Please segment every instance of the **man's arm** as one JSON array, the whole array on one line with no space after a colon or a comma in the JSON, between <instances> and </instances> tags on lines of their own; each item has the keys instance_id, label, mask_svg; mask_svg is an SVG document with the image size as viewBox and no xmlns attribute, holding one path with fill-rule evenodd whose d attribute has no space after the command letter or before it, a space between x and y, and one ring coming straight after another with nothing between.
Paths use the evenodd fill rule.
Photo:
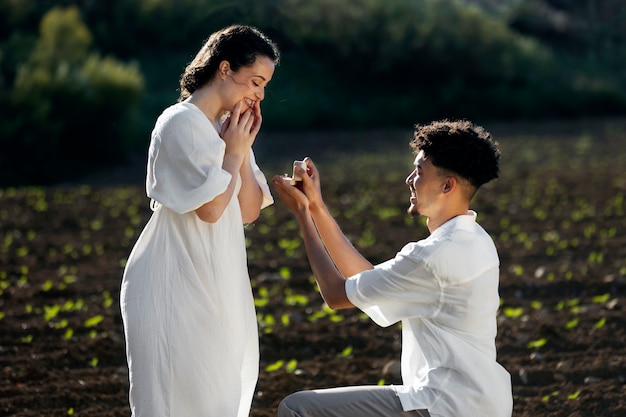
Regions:
<instances>
[{"instance_id":1,"label":"man's arm","mask_svg":"<svg viewBox=\"0 0 626 417\"><path fill-rule=\"evenodd\" d=\"M373 269L373 265L357 251L351 243L345 236L329 211L322 198L319 173L313 161L309 158L305 158L307 168L306 172L297 168L302 177L303 185L303 189L309 201L309 209L320 236L327 250L335 264L344 276L348 277L369 269Z\"/></svg>"},{"instance_id":2,"label":"man's arm","mask_svg":"<svg viewBox=\"0 0 626 417\"><path fill-rule=\"evenodd\" d=\"M347 297L345 286L345 278L334 263L321 240L314 223L309 213L297 216L304 242L309 262L323 298L330 308L335 309L354 307Z\"/></svg>"},{"instance_id":3,"label":"man's arm","mask_svg":"<svg viewBox=\"0 0 626 417\"><path fill-rule=\"evenodd\" d=\"M334 263L321 240L309 210L309 202L305 195L281 176L275 176L274 181L280 197L294 214L300 227L308 259L324 300L330 308L335 309L354 307L347 297L345 286L345 278Z\"/></svg>"},{"instance_id":4,"label":"man's arm","mask_svg":"<svg viewBox=\"0 0 626 417\"><path fill-rule=\"evenodd\" d=\"M333 261L339 270L346 278L369 269L373 269L373 265L364 257L358 251L346 237L324 204L311 212L315 225L324 244Z\"/></svg>"}]
</instances>

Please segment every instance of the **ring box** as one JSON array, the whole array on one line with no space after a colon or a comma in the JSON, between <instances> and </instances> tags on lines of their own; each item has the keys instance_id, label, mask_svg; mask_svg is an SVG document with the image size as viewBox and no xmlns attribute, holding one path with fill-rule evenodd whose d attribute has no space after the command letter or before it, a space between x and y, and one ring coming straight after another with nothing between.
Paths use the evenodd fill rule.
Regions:
<instances>
[{"instance_id":1,"label":"ring box","mask_svg":"<svg viewBox=\"0 0 626 417\"><path fill-rule=\"evenodd\" d=\"M293 162L293 170L292 177L290 181L291 186L292 185L296 185L297 182L301 182L302 178L300 174L296 173L296 167L300 166L301 168L305 170L307 169L307 165L305 161L299 161L297 160Z\"/></svg>"}]
</instances>

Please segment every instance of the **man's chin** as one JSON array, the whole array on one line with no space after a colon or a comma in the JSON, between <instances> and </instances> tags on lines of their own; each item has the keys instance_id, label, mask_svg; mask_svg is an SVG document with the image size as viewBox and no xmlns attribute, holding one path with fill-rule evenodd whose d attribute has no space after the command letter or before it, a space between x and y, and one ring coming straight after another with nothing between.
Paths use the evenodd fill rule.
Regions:
<instances>
[{"instance_id":1,"label":"man's chin","mask_svg":"<svg viewBox=\"0 0 626 417\"><path fill-rule=\"evenodd\" d=\"M412 217L417 217L420 215L415 205L410 205L410 206L407 210L408 215L410 215Z\"/></svg>"}]
</instances>

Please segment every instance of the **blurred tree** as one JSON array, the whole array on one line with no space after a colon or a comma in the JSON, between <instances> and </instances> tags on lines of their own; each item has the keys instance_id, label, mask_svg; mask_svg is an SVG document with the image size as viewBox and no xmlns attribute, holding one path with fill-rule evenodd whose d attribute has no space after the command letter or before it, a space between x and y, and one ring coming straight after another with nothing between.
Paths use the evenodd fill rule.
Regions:
<instances>
[{"instance_id":1,"label":"blurred tree","mask_svg":"<svg viewBox=\"0 0 626 417\"><path fill-rule=\"evenodd\" d=\"M396 126L445 117L463 117L475 119L520 119L617 114L626 112L625 0L153 0L96 1L90 0L0 0L0 175L0 183L8 183L24 174L27 182L35 181L42 165L56 159L55 169L45 175L50 182L63 176L62 171L81 171L83 167L120 159L127 149L144 153L155 117L177 98L178 77L208 35L218 28L237 22L257 26L278 43L282 53L281 64L267 90L263 105L264 129L357 128ZM13 157L27 150L38 154L20 163ZM122 64L111 56L141 63L141 73L137 64Z\"/></svg>"},{"instance_id":2,"label":"blurred tree","mask_svg":"<svg viewBox=\"0 0 626 417\"><path fill-rule=\"evenodd\" d=\"M66 10L54 8L44 16L40 26L40 35L34 50L32 51L30 59L31 64L45 70L51 70L63 64L76 67L85 57L92 42L92 37L90 31L82 22L78 8L73 7Z\"/></svg>"},{"instance_id":3,"label":"blurred tree","mask_svg":"<svg viewBox=\"0 0 626 417\"><path fill-rule=\"evenodd\" d=\"M131 119L143 92L143 78L136 64L123 64L110 57L103 57L89 51L92 39L89 29L84 24L76 7L52 9L42 18L39 37L27 61L18 68L13 87L9 95L13 117L0 123L2 153L0 157L0 184L29 183L48 183L74 178L96 167L122 161L125 155L122 144L126 135L132 134Z\"/></svg>"},{"instance_id":4,"label":"blurred tree","mask_svg":"<svg viewBox=\"0 0 626 417\"><path fill-rule=\"evenodd\" d=\"M550 51L537 42L511 31L504 22L475 7L469 7L456 0L412 0L400 1L354 0L339 2L328 0L280 0L257 3L267 25L283 32L290 50L281 65L290 74L299 73L298 79L289 82L298 85L295 101L289 108L298 108L310 116L309 123L324 126L337 126L353 124L400 124L443 117L468 117L515 118L536 116L565 109L554 92L568 88L562 81L558 65ZM303 111L312 103L318 104L314 113Z\"/></svg>"}]
</instances>

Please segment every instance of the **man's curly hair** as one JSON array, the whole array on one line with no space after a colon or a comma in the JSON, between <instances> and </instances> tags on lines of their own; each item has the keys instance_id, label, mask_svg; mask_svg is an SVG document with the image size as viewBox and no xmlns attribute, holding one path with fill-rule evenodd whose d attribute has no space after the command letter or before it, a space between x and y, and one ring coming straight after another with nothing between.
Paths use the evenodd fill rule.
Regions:
<instances>
[{"instance_id":1,"label":"man's curly hair","mask_svg":"<svg viewBox=\"0 0 626 417\"><path fill-rule=\"evenodd\" d=\"M421 150L431 161L435 166L456 174L467 180L476 188L498 177L500 153L499 145L485 129L466 120L451 121L447 120L441 120L425 125L415 125L414 138L409 144L416 154Z\"/></svg>"}]
</instances>

